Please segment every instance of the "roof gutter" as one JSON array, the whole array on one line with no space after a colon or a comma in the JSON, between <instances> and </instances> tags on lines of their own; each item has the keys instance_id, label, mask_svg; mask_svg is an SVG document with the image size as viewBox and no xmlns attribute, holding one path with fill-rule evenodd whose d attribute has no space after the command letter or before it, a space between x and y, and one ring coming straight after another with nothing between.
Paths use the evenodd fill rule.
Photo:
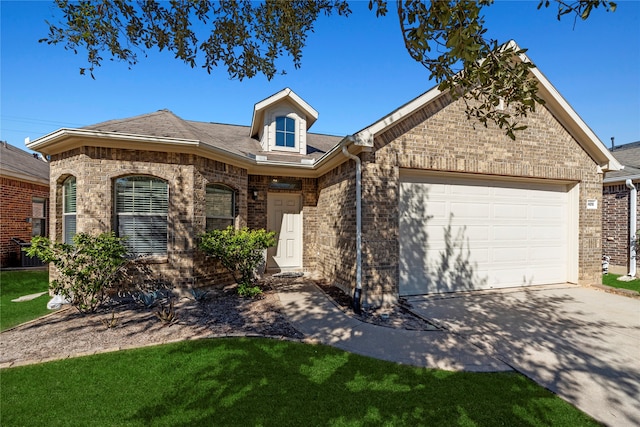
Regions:
<instances>
[{"instance_id":1,"label":"roof gutter","mask_svg":"<svg viewBox=\"0 0 640 427\"><path fill-rule=\"evenodd\" d=\"M629 269L628 276L632 278L636 276L636 246L637 242L636 240L637 224L636 226L637 218L637 189L633 184L631 179L627 179L625 183L626 186L630 191L629 226Z\"/></svg>"},{"instance_id":2,"label":"roof gutter","mask_svg":"<svg viewBox=\"0 0 640 427\"><path fill-rule=\"evenodd\" d=\"M636 174L634 175L630 175L619 177L615 177L605 178L602 182L606 184L617 183L626 183L627 180L636 181L640 180L640 174Z\"/></svg>"}]
</instances>

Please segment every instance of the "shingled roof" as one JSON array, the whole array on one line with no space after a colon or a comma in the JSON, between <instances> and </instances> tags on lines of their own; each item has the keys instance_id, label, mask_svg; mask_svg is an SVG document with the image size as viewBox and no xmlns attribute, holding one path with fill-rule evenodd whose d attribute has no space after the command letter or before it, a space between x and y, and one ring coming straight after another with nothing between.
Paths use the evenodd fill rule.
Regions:
<instances>
[{"instance_id":1,"label":"shingled roof","mask_svg":"<svg viewBox=\"0 0 640 427\"><path fill-rule=\"evenodd\" d=\"M30 153L4 142L0 143L0 175L29 182L45 185L49 186L49 164L36 155Z\"/></svg>"},{"instance_id":2,"label":"shingled roof","mask_svg":"<svg viewBox=\"0 0 640 427\"><path fill-rule=\"evenodd\" d=\"M606 173L604 182L609 183L625 181L628 179L640 180L640 141L635 142L615 147L610 150L613 155L624 167L624 169Z\"/></svg>"},{"instance_id":3,"label":"shingled roof","mask_svg":"<svg viewBox=\"0 0 640 427\"><path fill-rule=\"evenodd\" d=\"M342 137L310 133L307 134L307 144L308 154L304 156L297 154L264 152L256 139L250 137L250 126L245 126L185 120L168 110L164 109L158 111L129 118L112 120L84 127L83 129L105 132L142 135L147 136L172 138L195 141L242 156L252 158L259 156L265 157L269 160L298 162L304 158L317 159L340 142Z\"/></svg>"}]
</instances>

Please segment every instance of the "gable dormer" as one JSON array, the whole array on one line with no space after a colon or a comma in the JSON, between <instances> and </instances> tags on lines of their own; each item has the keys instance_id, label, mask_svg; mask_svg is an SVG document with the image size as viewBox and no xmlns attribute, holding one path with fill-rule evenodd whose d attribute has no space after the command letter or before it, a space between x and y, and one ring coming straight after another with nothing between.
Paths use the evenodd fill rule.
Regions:
<instances>
[{"instance_id":1,"label":"gable dormer","mask_svg":"<svg viewBox=\"0 0 640 427\"><path fill-rule=\"evenodd\" d=\"M259 140L263 151L278 151L307 155L307 131L318 118L318 112L303 100L290 89L286 88L281 91L255 104L251 128L251 137Z\"/></svg>"}]
</instances>

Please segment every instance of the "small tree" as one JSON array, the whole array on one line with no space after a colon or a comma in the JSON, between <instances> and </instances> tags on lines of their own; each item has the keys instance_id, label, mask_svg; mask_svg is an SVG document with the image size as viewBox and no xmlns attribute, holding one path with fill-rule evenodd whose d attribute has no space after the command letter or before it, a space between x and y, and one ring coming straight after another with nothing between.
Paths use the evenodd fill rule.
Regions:
<instances>
[{"instance_id":1,"label":"small tree","mask_svg":"<svg viewBox=\"0 0 640 427\"><path fill-rule=\"evenodd\" d=\"M223 230L212 230L202 235L199 244L200 249L208 255L219 259L224 267L231 273L234 279L239 285L238 290L241 295L254 295L260 293L259 288L252 286L256 269L264 260L263 251L276 244L275 233L265 231L264 229L250 230L246 227L237 230L230 226Z\"/></svg>"},{"instance_id":2,"label":"small tree","mask_svg":"<svg viewBox=\"0 0 640 427\"><path fill-rule=\"evenodd\" d=\"M35 256L47 263L53 263L59 273L59 278L52 281L49 286L54 293L61 295L82 313L94 312L105 299L107 290L111 289L117 282L122 271L127 262L127 249L122 243L122 239L117 237L112 233L105 233L95 236L84 233L77 233L73 239L74 245L52 242L47 237L35 237L32 241L32 246L25 251L30 256Z\"/></svg>"}]
</instances>

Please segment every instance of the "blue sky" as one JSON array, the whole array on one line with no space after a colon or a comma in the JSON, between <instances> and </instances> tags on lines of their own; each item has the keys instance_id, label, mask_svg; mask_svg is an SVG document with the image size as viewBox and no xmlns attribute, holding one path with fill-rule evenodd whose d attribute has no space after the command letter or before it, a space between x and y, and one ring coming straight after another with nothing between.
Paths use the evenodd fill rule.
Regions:
<instances>
[{"instance_id":1,"label":"blue sky","mask_svg":"<svg viewBox=\"0 0 640 427\"><path fill-rule=\"evenodd\" d=\"M126 64L106 61L95 73L96 80L80 75L78 69L86 64L83 58L61 48L37 42L48 33L45 19L51 19L55 10L49 1L9 1L1 0L0 138L24 149L24 137L37 138L62 127L79 127L112 119L128 117L167 108L184 119L249 125L255 103L286 87L290 87L319 112L319 118L311 131L344 136L360 130L434 86L425 69L410 58L404 49L395 14L380 19L367 9L367 1L352 3L353 14L348 18L322 18L309 38L300 70L286 63L287 74L268 81L262 76L240 82L230 80L222 68L210 75L200 68L193 69L164 53L152 53L129 71ZM615 14L596 10L587 22L557 21L552 10L536 11L537 1L498 1L485 11L490 37L503 41L514 39L521 46L529 49L528 55L607 147L613 135L618 145L640 140L640 1L619 1Z\"/></svg>"}]
</instances>

